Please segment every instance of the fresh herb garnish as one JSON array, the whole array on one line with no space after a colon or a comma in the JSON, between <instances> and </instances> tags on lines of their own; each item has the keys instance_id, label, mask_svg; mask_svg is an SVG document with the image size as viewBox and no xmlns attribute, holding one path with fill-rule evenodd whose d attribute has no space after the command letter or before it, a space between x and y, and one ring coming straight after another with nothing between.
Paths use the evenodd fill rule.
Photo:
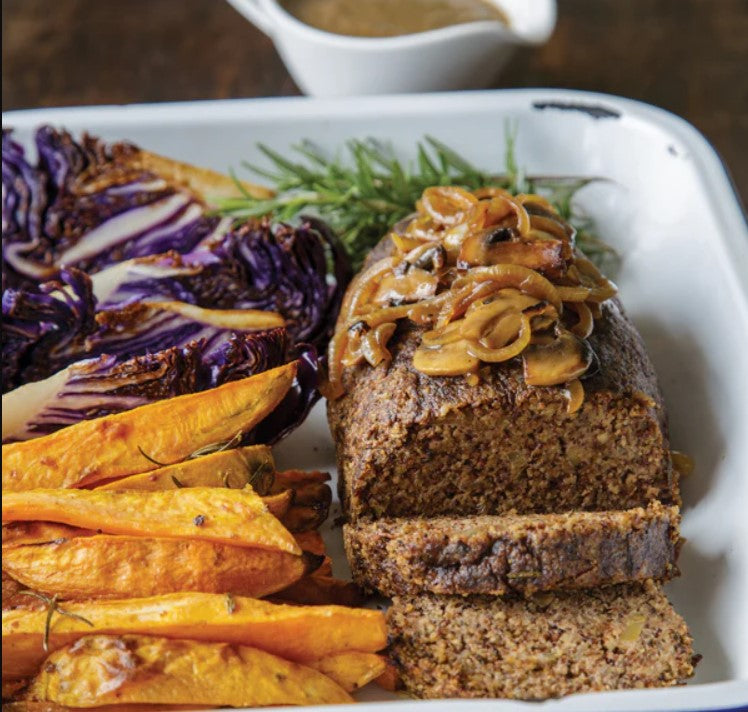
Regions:
<instances>
[{"instance_id":1,"label":"fresh herb garnish","mask_svg":"<svg viewBox=\"0 0 748 712\"><path fill-rule=\"evenodd\" d=\"M165 467L192 459L195 459L206 455L226 450L236 446L240 443L244 434L239 430L230 440L222 442L209 444L198 449L177 462L173 463L164 463L160 462L145 452L141 446L137 446L140 453L150 462L160 467ZM176 477L172 475L172 480L178 489L185 486Z\"/></svg>"},{"instance_id":2,"label":"fresh herb garnish","mask_svg":"<svg viewBox=\"0 0 748 712\"><path fill-rule=\"evenodd\" d=\"M188 455L186 459L195 459L206 455L224 451L236 446L240 443L243 436L243 432L239 431L228 441L210 444L202 447Z\"/></svg>"},{"instance_id":3,"label":"fresh herb garnish","mask_svg":"<svg viewBox=\"0 0 748 712\"><path fill-rule=\"evenodd\" d=\"M186 487L176 476L172 475L171 477L172 481L176 488L180 489Z\"/></svg>"},{"instance_id":4,"label":"fresh herb garnish","mask_svg":"<svg viewBox=\"0 0 748 712\"><path fill-rule=\"evenodd\" d=\"M18 592L21 595L25 595L37 598L46 604L47 608L43 641L43 650L49 653L49 641L52 619L55 612L62 615L78 620L94 628L94 624L91 621L80 615L66 610L59 606L58 600L59 598L57 594L51 597L32 590L23 590Z\"/></svg>"},{"instance_id":5,"label":"fresh herb garnish","mask_svg":"<svg viewBox=\"0 0 748 712\"><path fill-rule=\"evenodd\" d=\"M164 467L168 466L168 464L160 462L145 452L142 447L138 445L138 449L141 454L150 462L160 467Z\"/></svg>"},{"instance_id":6,"label":"fresh herb garnish","mask_svg":"<svg viewBox=\"0 0 748 712\"><path fill-rule=\"evenodd\" d=\"M265 474L273 470L272 466L265 462L261 462L255 469L254 471L250 473L248 471L247 485L254 488L257 481Z\"/></svg>"},{"instance_id":7,"label":"fresh herb garnish","mask_svg":"<svg viewBox=\"0 0 748 712\"><path fill-rule=\"evenodd\" d=\"M492 175L481 171L439 140L428 136L418 144L415 166L407 166L397 159L389 145L374 139L354 140L346 142L347 156L331 158L307 139L292 149L302 160L285 157L261 143L258 147L274 166L268 169L244 162L243 166L272 183L277 195L266 199L253 198L234 177L242 196L218 200L218 212L223 215L243 219L271 214L279 221L290 221L302 214L315 214L327 221L338 234L346 247L355 267L359 267L367 253L392 226L413 212L416 203L427 186L456 185L472 190L487 185L497 185L514 193L537 192L546 196L563 217L578 228L577 243L590 258L598 262L614 255L614 251L590 232L588 222L572 209L572 199L576 192L594 179L524 175L516 161L515 145L516 131L507 126L504 174Z\"/></svg>"}]
</instances>

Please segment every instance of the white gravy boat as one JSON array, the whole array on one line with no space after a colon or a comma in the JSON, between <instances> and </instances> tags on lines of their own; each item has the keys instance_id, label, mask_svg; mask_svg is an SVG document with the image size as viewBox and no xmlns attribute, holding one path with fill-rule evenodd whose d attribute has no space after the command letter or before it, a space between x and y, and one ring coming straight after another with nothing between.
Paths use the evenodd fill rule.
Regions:
<instances>
[{"instance_id":1,"label":"white gravy boat","mask_svg":"<svg viewBox=\"0 0 748 712\"><path fill-rule=\"evenodd\" d=\"M344 36L316 29L299 21L273 0L227 0L231 5L272 39L287 68L302 91L313 96L337 96L435 91L486 87L492 84L501 68L518 45L540 45L548 39L556 23L556 0L490 0L503 10L509 21L509 26L497 21L478 21L402 36L378 38Z\"/></svg>"}]
</instances>

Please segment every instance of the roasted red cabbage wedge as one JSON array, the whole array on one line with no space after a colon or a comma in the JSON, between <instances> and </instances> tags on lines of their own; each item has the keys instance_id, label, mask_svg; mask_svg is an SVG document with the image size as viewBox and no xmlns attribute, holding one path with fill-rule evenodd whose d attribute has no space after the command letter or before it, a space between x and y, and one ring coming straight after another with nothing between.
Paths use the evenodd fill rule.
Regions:
<instances>
[{"instance_id":1,"label":"roasted red cabbage wedge","mask_svg":"<svg viewBox=\"0 0 748 712\"><path fill-rule=\"evenodd\" d=\"M8 132L3 132L3 372L4 440L28 439L77 422L169 397L199 391L299 359L297 380L280 407L246 437L245 442L274 442L300 423L317 397L318 353L324 353L350 273L348 259L334 236L322 222L306 218L299 227L272 225L266 220L240 226L212 217L199 189L237 189L229 179L146 153L128 144L107 145L89 136L76 143L70 135L44 126L36 133L38 164L32 166Z\"/></svg>"}]
</instances>

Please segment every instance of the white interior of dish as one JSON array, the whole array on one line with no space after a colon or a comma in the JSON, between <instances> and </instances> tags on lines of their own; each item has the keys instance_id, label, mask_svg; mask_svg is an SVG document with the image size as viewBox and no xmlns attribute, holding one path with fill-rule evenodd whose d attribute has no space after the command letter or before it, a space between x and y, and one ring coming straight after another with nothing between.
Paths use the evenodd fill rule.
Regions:
<instances>
[{"instance_id":1,"label":"white interior of dish","mask_svg":"<svg viewBox=\"0 0 748 712\"><path fill-rule=\"evenodd\" d=\"M605 693L605 709L706 709L748 702L748 498L748 229L714 152L690 126L666 113L634 102L578 92L523 90L519 91L389 97L349 100L275 100L21 112L5 115L3 125L17 127L17 137L28 143L33 127L44 121L114 139L126 138L159 153L225 171L243 159L262 162L255 145L259 140L282 152L305 137L336 151L347 138L373 136L391 141L398 154L411 158L416 141L428 133L442 140L488 171L502 168L505 121L518 122L517 157L528 173L605 176L609 180L588 187L579 195L579 203L595 219L599 234L624 256L617 280L624 304L643 335L658 372L670 415L672 446L694 456L695 471L683 484L685 545L680 560L682 576L666 587L677 609L687 620L703 658L693 683L681 690ZM278 448L278 463L334 471L334 452L321 403L301 429ZM603 697L589 695L547 704L549 709L602 709ZM329 530L339 574L345 569L338 529ZM362 694L364 699L398 699L373 687ZM493 703L491 710L527 709L522 703ZM603 117L593 118L589 106L605 109ZM536 108L537 103L561 103L562 107ZM397 709L419 704L401 701Z\"/></svg>"}]
</instances>

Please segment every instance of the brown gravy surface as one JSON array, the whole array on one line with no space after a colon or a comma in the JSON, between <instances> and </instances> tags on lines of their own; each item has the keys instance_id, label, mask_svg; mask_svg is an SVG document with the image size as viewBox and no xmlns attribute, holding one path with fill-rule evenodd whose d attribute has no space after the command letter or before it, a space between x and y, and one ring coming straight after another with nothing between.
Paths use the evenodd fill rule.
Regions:
<instances>
[{"instance_id":1,"label":"brown gravy surface","mask_svg":"<svg viewBox=\"0 0 748 712\"><path fill-rule=\"evenodd\" d=\"M338 34L365 37L389 37L416 33L453 25L477 21L493 20L508 24L506 16L497 6L487 0L279 0L279 4L288 12L302 22L318 29Z\"/></svg>"}]
</instances>

